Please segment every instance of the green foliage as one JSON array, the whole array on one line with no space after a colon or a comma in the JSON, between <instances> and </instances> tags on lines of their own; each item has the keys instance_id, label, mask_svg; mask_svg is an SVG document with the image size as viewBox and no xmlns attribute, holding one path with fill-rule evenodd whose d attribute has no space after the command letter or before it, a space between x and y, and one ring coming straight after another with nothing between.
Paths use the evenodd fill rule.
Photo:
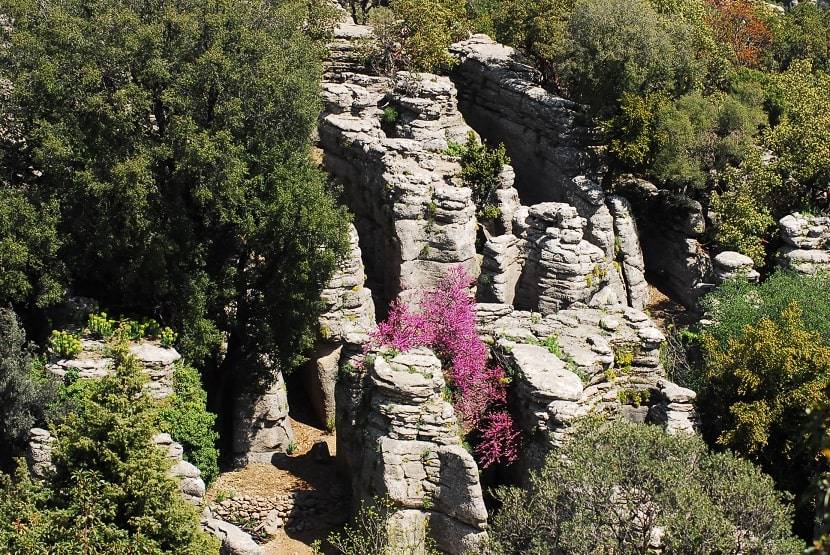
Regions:
<instances>
[{"instance_id":1,"label":"green foliage","mask_svg":"<svg viewBox=\"0 0 830 555\"><path fill-rule=\"evenodd\" d=\"M464 37L467 27L465 2L458 0L393 0L388 7L377 6L368 11L367 21L373 30L376 39L367 45L367 56L370 66L381 75L392 75L399 70L437 72L452 66L457 62L448 52L448 45Z\"/></svg>"},{"instance_id":2,"label":"green foliage","mask_svg":"<svg viewBox=\"0 0 830 555\"><path fill-rule=\"evenodd\" d=\"M752 284L740 279L730 280L702 299L702 304L708 318L714 322L705 329L706 333L715 339L721 348L725 347L729 339L738 339L742 336L747 325L755 324L765 318L777 323L781 322L781 315L791 302L796 302L801 308L801 319L806 329L820 334L823 344L830 345L830 297L826 294L830 289L830 276L819 274L810 276L788 271L777 271L759 285Z\"/></svg>"},{"instance_id":3,"label":"green foliage","mask_svg":"<svg viewBox=\"0 0 830 555\"><path fill-rule=\"evenodd\" d=\"M5 35L10 45L0 51L0 78L15 84L0 108L17 140L0 148L0 167L4 167L3 215L8 191L19 191L15 219L0 216L0 258L8 243L16 274L2 274L11 281L1 296L51 298L58 282L131 314L152 312L181 331L179 344L190 361L200 364L214 354L226 333L229 349L225 371L244 376L262 369L261 359L288 371L300 363L302 351L311 344L321 288L336 267L337 256L345 247L346 213L335 204L323 174L309 157L311 136L320 110L319 85L330 10L321 11L322 2L295 1L254 3L230 0L163 3L134 0L71 0L43 4L34 0L8 0L1 12L15 23ZM43 261L59 246L68 274L66 281ZM50 282L39 278L40 268L46 269ZM7 243L5 228L16 227Z\"/></svg>"},{"instance_id":4,"label":"green foliage","mask_svg":"<svg viewBox=\"0 0 830 555\"><path fill-rule=\"evenodd\" d=\"M794 300L774 318L764 317L754 323L745 325L739 335L728 337L723 345L715 336L705 333L702 339L707 380L699 394L699 404L706 436L719 444L732 449L758 463L775 478L780 487L799 496L805 494L813 474L818 470L816 459L819 448L813 436L813 430L807 410L823 407L827 402L825 393L830 387L830 346L822 342L821 334L807 329L799 305ZM801 532L808 528L812 514L806 514L801 510L798 525Z\"/></svg>"},{"instance_id":5,"label":"green foliage","mask_svg":"<svg viewBox=\"0 0 830 555\"><path fill-rule=\"evenodd\" d=\"M88 316L87 328L94 338L107 339L112 336L115 331L117 325L117 321L109 319L105 311L98 314L93 313Z\"/></svg>"},{"instance_id":6,"label":"green foliage","mask_svg":"<svg viewBox=\"0 0 830 555\"><path fill-rule=\"evenodd\" d=\"M159 335L160 344L164 347L172 347L176 341L178 334L169 327L164 327L161 331Z\"/></svg>"},{"instance_id":7,"label":"green foliage","mask_svg":"<svg viewBox=\"0 0 830 555\"><path fill-rule=\"evenodd\" d=\"M0 550L13 553L177 553L198 555L217 551L216 541L200 530L196 510L180 497L177 485L166 473L170 463L166 456L152 444L154 407L143 391L144 377L136 361L127 354L126 345L114 348L115 374L98 381L80 401L78 408L69 413L55 431L57 440L52 458L57 470L48 482L41 484L32 481L22 467L13 481L3 477L0 481Z\"/></svg>"},{"instance_id":8,"label":"green foliage","mask_svg":"<svg viewBox=\"0 0 830 555\"><path fill-rule=\"evenodd\" d=\"M49 349L54 355L60 358L71 359L78 355L82 350L82 344L80 338L74 333L62 330L53 330L49 340Z\"/></svg>"},{"instance_id":9,"label":"green foliage","mask_svg":"<svg viewBox=\"0 0 830 555\"><path fill-rule=\"evenodd\" d=\"M775 166L785 180L793 179L813 201L826 193L830 177L830 113L827 109L827 92L830 88L830 74L819 71L815 73L809 61L799 61L793 63L786 72L772 76L772 87L782 100L780 122L766 133L765 143L776 156Z\"/></svg>"},{"instance_id":10,"label":"green foliage","mask_svg":"<svg viewBox=\"0 0 830 555\"><path fill-rule=\"evenodd\" d=\"M546 348L547 347L548 351L556 356L561 359L564 359L564 354L559 343L557 335L551 335L546 338L545 343Z\"/></svg>"},{"instance_id":11,"label":"green foliage","mask_svg":"<svg viewBox=\"0 0 830 555\"><path fill-rule=\"evenodd\" d=\"M824 71L830 71L830 11L810 2L802 2L786 11L784 15L770 18L770 23L773 28L773 40L769 50L770 65L777 68L786 69L796 60L807 59L811 60L814 67Z\"/></svg>"},{"instance_id":12,"label":"green foliage","mask_svg":"<svg viewBox=\"0 0 830 555\"><path fill-rule=\"evenodd\" d=\"M750 552L769 553L797 553L804 545L790 533L791 510L785 503L787 497L776 492L771 479L751 464L728 453L709 454L704 443L694 435L668 435L658 427L624 422L604 423L589 420L583 423L571 440L559 451L550 455L543 469L531 474L529 488L501 487L495 493L502 505L491 521L490 535L493 552L501 554L546 555L553 553L602 553L635 554L648 552L653 533L660 527L664 552L682 554Z\"/></svg>"},{"instance_id":13,"label":"green foliage","mask_svg":"<svg viewBox=\"0 0 830 555\"><path fill-rule=\"evenodd\" d=\"M209 485L218 475L218 451L216 447L218 435L215 429L216 415L206 409L207 396L202 386L200 374L196 369L186 365L178 365L173 374L173 395L164 400L159 412L159 429L170 434L173 439L183 445L185 458L200 469L202 478Z\"/></svg>"},{"instance_id":14,"label":"green foliage","mask_svg":"<svg viewBox=\"0 0 830 555\"><path fill-rule=\"evenodd\" d=\"M0 307L13 303L42 307L52 305L62 297L63 267L57 255L60 243L56 230L57 206L56 202L41 202L35 199L28 199L25 193L3 182L4 177L0 174L0 269ZM0 93L0 114L3 108L2 97Z\"/></svg>"},{"instance_id":15,"label":"green foliage","mask_svg":"<svg viewBox=\"0 0 830 555\"><path fill-rule=\"evenodd\" d=\"M390 125L394 125L398 120L399 114L396 108L392 106L387 106L389 107L384 108L381 116L381 122Z\"/></svg>"},{"instance_id":16,"label":"green foliage","mask_svg":"<svg viewBox=\"0 0 830 555\"><path fill-rule=\"evenodd\" d=\"M480 219L485 220L500 216L500 211L494 203L493 196L500 183L500 175L504 166L510 163L505 147L501 144L493 149L478 140L474 133L470 132L465 143L461 144L450 141L446 153L451 156L458 157L462 168L461 175L464 185L471 188L473 200L477 208L477 214Z\"/></svg>"},{"instance_id":17,"label":"green foliage","mask_svg":"<svg viewBox=\"0 0 830 555\"><path fill-rule=\"evenodd\" d=\"M411 538L390 520L397 509L389 499L377 497L368 502L362 503L351 524L346 525L341 532L332 532L326 539L326 545L340 555L364 555L368 554L387 555L438 555L439 551L435 547L433 540L429 537L426 522L419 533L423 538ZM313 544L314 554L322 555L322 543L318 541Z\"/></svg>"},{"instance_id":18,"label":"green foliage","mask_svg":"<svg viewBox=\"0 0 830 555\"><path fill-rule=\"evenodd\" d=\"M31 356L26 347L24 332L12 310L8 309L0 309L0 467L8 462L8 458L23 446L29 429L39 424L43 424L49 411L49 407L56 399L58 382L44 371L36 369Z\"/></svg>"}]
</instances>

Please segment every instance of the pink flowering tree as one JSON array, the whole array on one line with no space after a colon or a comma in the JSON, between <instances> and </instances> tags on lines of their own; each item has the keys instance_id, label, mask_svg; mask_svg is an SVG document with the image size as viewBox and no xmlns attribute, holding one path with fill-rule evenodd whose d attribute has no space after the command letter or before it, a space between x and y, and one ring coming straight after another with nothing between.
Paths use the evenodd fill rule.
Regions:
<instances>
[{"instance_id":1,"label":"pink flowering tree","mask_svg":"<svg viewBox=\"0 0 830 555\"><path fill-rule=\"evenodd\" d=\"M452 392L452 401L457 415L466 434L473 432L478 440L475 450L481 465L485 468L497 462L513 462L518 456L519 433L509 413L504 410L508 380L502 368L488 364L488 349L476 332L474 302L469 292L472 279L461 266L449 271L433 291L424 293L420 299L416 311L412 311L398 299L391 305L388 317L371 336L370 348L389 347L402 351L421 346L430 347L442 361L445 371L445 378Z\"/></svg>"}]
</instances>

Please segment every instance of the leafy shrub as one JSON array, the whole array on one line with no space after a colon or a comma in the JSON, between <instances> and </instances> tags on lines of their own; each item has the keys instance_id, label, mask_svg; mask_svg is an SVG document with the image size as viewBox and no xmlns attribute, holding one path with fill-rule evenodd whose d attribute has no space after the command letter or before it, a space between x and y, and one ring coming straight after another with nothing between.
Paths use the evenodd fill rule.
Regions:
<instances>
[{"instance_id":1,"label":"leafy shrub","mask_svg":"<svg viewBox=\"0 0 830 555\"><path fill-rule=\"evenodd\" d=\"M106 312L103 312L99 314L90 314L88 317L87 328L91 334L95 337L103 339L107 339L112 336L116 329L118 322L109 318Z\"/></svg>"},{"instance_id":2,"label":"leafy shrub","mask_svg":"<svg viewBox=\"0 0 830 555\"><path fill-rule=\"evenodd\" d=\"M805 492L809 479L817 470L816 459L818 447L811 436L812 430L806 409L817 409L827 402L824 392L830 385L830 348L817 332L806 330L801 308L794 300L774 319L764 317L743 327L739 334L727 338L724 345L713 335L706 333L702 336L707 380L699 394L699 404L706 435L719 444L732 449L758 463L777 480L780 487L800 496Z\"/></svg>"},{"instance_id":3,"label":"leafy shrub","mask_svg":"<svg viewBox=\"0 0 830 555\"><path fill-rule=\"evenodd\" d=\"M773 36L768 55L770 59L768 65L774 68L787 69L795 60L810 59L815 68L826 72L830 70L830 11L810 2L802 2L786 11L783 15L771 18L770 23L773 29Z\"/></svg>"},{"instance_id":4,"label":"leafy shrub","mask_svg":"<svg viewBox=\"0 0 830 555\"><path fill-rule=\"evenodd\" d=\"M509 381L502 368L488 366L488 350L476 331L474 302L469 293L471 279L461 266L451 270L437 285L435 290L425 293L419 302L419 312L411 312L401 300L393 302L386 321L379 324L366 349L388 347L404 352L416 346L426 346L434 350L439 358L445 362L447 382L451 389L453 405L466 434L474 430L485 440L475 448L481 465L486 467L498 461L511 462L517 458L518 433L513 422L506 413L497 416L506 401L506 385Z\"/></svg>"},{"instance_id":5,"label":"leafy shrub","mask_svg":"<svg viewBox=\"0 0 830 555\"><path fill-rule=\"evenodd\" d=\"M177 553L199 555L217 551L216 541L200 530L197 510L181 498L176 482L166 475L171 461L152 444L154 407L144 391L143 384L146 379L135 359L129 356L125 344L114 348L114 374L93 383L79 402L78 407L65 416L57 429L53 459L56 469L53 477L45 483L33 482L22 466L13 480L0 476L0 550L13 553Z\"/></svg>"},{"instance_id":6,"label":"leafy shrub","mask_svg":"<svg viewBox=\"0 0 830 555\"><path fill-rule=\"evenodd\" d=\"M667 435L659 427L625 422L603 423L590 420L582 422L570 441L548 457L544 468L531 474L529 488L501 487L495 493L502 505L490 523L491 550L498 554L547 555L553 553L646 553L657 529L662 530L661 541L665 553L733 553L738 552L797 553L804 545L790 533L791 510L786 503L788 497L775 491L772 480L751 464L728 453L712 454L696 435Z\"/></svg>"},{"instance_id":7,"label":"leafy shrub","mask_svg":"<svg viewBox=\"0 0 830 555\"><path fill-rule=\"evenodd\" d=\"M49 340L49 347L50 351L60 358L72 359L80 353L82 349L82 344L80 338L76 335L70 332L62 330L53 330Z\"/></svg>"},{"instance_id":8,"label":"leafy shrub","mask_svg":"<svg viewBox=\"0 0 830 555\"><path fill-rule=\"evenodd\" d=\"M377 497L369 503L362 503L351 525L346 525L342 531L329 534L325 541L328 546L341 555L438 555L439 551L435 548L434 543L429 536L426 527L422 530L424 539L408 537L392 523L391 518L396 509L389 499ZM318 540L312 547L316 555L322 555L322 544Z\"/></svg>"},{"instance_id":9,"label":"leafy shrub","mask_svg":"<svg viewBox=\"0 0 830 555\"><path fill-rule=\"evenodd\" d=\"M25 443L28 430L38 424L43 424L48 413L50 405L56 400L58 382L48 373L35 369L33 359L26 347L25 334L14 312L9 309L0 308L0 468L9 462L9 457L17 452Z\"/></svg>"},{"instance_id":10,"label":"leafy shrub","mask_svg":"<svg viewBox=\"0 0 830 555\"><path fill-rule=\"evenodd\" d=\"M450 141L446 153L452 156L460 158L460 164L462 168L461 175L464 185L471 188L473 200L477 208L477 215L481 220L492 219L500 215L500 211L494 203L493 195L498 188L500 183L499 178L504 166L511 162L502 143L497 148L489 148L486 144L479 142L474 133L470 132L465 143L461 144Z\"/></svg>"},{"instance_id":11,"label":"leafy shrub","mask_svg":"<svg viewBox=\"0 0 830 555\"><path fill-rule=\"evenodd\" d=\"M399 115L398 110L391 106L387 106L389 107L384 108L382 113L381 118L382 123L389 125L394 125L398 121Z\"/></svg>"},{"instance_id":12,"label":"leafy shrub","mask_svg":"<svg viewBox=\"0 0 830 555\"><path fill-rule=\"evenodd\" d=\"M729 45L737 63L748 66L759 66L764 51L772 41L772 32L756 6L748 0L711 0L714 9L709 10L707 20L714 32L714 37L717 41Z\"/></svg>"},{"instance_id":13,"label":"leafy shrub","mask_svg":"<svg viewBox=\"0 0 830 555\"><path fill-rule=\"evenodd\" d=\"M178 336L176 332L169 327L164 327L161 331L159 335L160 342L163 347L172 347L175 343Z\"/></svg>"},{"instance_id":14,"label":"leafy shrub","mask_svg":"<svg viewBox=\"0 0 830 555\"><path fill-rule=\"evenodd\" d=\"M173 395L164 400L159 415L159 429L169 433L174 440L182 444L186 459L200 469L205 484L210 484L218 474L218 451L216 447L218 434L215 430L216 415L206 409L207 395L202 386L200 374L196 369L186 365L178 365L173 374Z\"/></svg>"}]
</instances>

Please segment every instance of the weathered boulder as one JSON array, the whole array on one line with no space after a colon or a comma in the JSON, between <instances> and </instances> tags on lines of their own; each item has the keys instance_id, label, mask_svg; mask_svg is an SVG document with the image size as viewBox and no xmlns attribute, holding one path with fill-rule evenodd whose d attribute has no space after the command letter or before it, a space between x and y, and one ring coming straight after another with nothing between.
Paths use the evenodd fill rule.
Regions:
<instances>
[{"instance_id":1,"label":"weathered boulder","mask_svg":"<svg viewBox=\"0 0 830 555\"><path fill-rule=\"evenodd\" d=\"M274 455L285 453L294 442L294 434L288 415L289 409L285 384L282 373L277 371L272 378L272 382L264 392L254 389L244 392L237 402L237 409L234 415L233 446L234 463L241 465L253 463L271 463Z\"/></svg>"},{"instance_id":2,"label":"weathered boulder","mask_svg":"<svg viewBox=\"0 0 830 555\"><path fill-rule=\"evenodd\" d=\"M225 521L215 518L209 517L202 519L201 525L204 530L219 539L221 543L220 551L220 555L265 555L265 549L257 544L250 535L246 533L236 526Z\"/></svg>"},{"instance_id":3,"label":"weathered boulder","mask_svg":"<svg viewBox=\"0 0 830 555\"><path fill-rule=\"evenodd\" d=\"M718 283L722 283L727 280L738 276L742 276L748 280L754 282L758 282L760 278L760 274L755 270L753 260L749 257L740 253L732 251L724 251L712 258L714 279Z\"/></svg>"},{"instance_id":4,"label":"weathered boulder","mask_svg":"<svg viewBox=\"0 0 830 555\"><path fill-rule=\"evenodd\" d=\"M779 265L805 274L814 274L821 271L830 271L830 216L809 215L797 212L783 217L779 222L779 229L781 237L785 244L778 252Z\"/></svg>"},{"instance_id":5,"label":"weathered boulder","mask_svg":"<svg viewBox=\"0 0 830 555\"><path fill-rule=\"evenodd\" d=\"M184 499L195 505L201 505L206 489L205 483L201 477L201 472L195 465L183 460L183 448L181 444L174 441L168 433L158 433L152 438L153 443L165 453L174 462L167 473L179 482L180 491Z\"/></svg>"},{"instance_id":6,"label":"weathered boulder","mask_svg":"<svg viewBox=\"0 0 830 555\"><path fill-rule=\"evenodd\" d=\"M52 452L55 439L48 430L37 428L33 428L29 430L26 457L27 463L31 472L36 478L43 479L47 478L55 468L52 462Z\"/></svg>"},{"instance_id":7,"label":"weathered boulder","mask_svg":"<svg viewBox=\"0 0 830 555\"><path fill-rule=\"evenodd\" d=\"M477 465L471 455L461 445L457 430L458 425L452 405L442 397L442 390L446 387L440 362L430 350L416 349L387 359L381 353L367 361L365 398L357 405L362 407L358 420L364 424L351 435L358 447L349 463L355 500L368 499L377 495L386 496L402 511L395 517L411 534L422 528L423 520L429 520L431 533L441 549L449 553L461 553L464 548L479 545L486 537L487 510L484 506Z\"/></svg>"}]
</instances>

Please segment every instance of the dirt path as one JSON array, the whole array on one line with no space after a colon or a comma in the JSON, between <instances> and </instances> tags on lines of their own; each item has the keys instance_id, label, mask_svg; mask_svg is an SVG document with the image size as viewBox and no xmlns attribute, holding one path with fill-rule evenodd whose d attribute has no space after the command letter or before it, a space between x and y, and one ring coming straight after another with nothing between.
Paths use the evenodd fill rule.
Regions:
<instances>
[{"instance_id":1,"label":"dirt path","mask_svg":"<svg viewBox=\"0 0 830 555\"><path fill-rule=\"evenodd\" d=\"M297 517L293 524L289 521L264 547L269 555L308 555L313 553L310 544L316 540L325 538L331 530L339 527L346 520L348 484L343 482L337 475L334 463L335 447L335 435L313 425L314 420L299 407L290 417L296 439L296 451L273 464L254 464L238 470L222 473L212 485L206 495L206 502L241 495L272 498L287 494L293 495ZM312 446L319 441L325 441L333 458L323 463L315 459L311 452ZM333 503L327 500L331 495L344 499L344 503ZM307 403L295 402L294 406L307 408Z\"/></svg>"}]
</instances>

